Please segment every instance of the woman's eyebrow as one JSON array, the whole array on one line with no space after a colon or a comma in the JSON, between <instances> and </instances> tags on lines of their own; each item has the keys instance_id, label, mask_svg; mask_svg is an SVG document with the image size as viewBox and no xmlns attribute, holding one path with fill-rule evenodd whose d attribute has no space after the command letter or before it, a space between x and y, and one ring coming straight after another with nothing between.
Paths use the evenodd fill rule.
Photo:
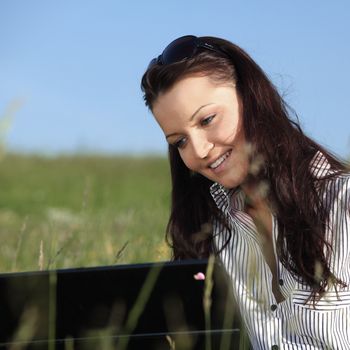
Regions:
<instances>
[{"instance_id":1,"label":"woman's eyebrow","mask_svg":"<svg viewBox=\"0 0 350 350\"><path fill-rule=\"evenodd\" d=\"M203 108L213 104L214 103L209 103L204 105L203 105L196 110L192 116L191 115L190 121L192 121L198 112Z\"/></svg>"},{"instance_id":2,"label":"woman's eyebrow","mask_svg":"<svg viewBox=\"0 0 350 350\"><path fill-rule=\"evenodd\" d=\"M172 133L167 135L166 134L166 139L167 139L172 136L178 135L178 133Z\"/></svg>"},{"instance_id":3,"label":"woman's eyebrow","mask_svg":"<svg viewBox=\"0 0 350 350\"><path fill-rule=\"evenodd\" d=\"M213 104L215 103L209 103L204 105L203 105L198 108L193 114L189 120L190 121L192 121L196 115L197 114L198 114L201 109ZM166 134L166 139L167 139L172 136L179 134L177 133L172 133L167 135Z\"/></svg>"}]
</instances>

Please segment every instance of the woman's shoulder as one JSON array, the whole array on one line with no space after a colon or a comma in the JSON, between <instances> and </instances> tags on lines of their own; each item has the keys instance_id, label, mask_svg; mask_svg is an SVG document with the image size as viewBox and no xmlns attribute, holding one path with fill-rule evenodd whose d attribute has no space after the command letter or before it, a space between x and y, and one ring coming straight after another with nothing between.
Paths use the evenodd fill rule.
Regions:
<instances>
[{"instance_id":1,"label":"woman's shoulder","mask_svg":"<svg viewBox=\"0 0 350 350\"><path fill-rule=\"evenodd\" d=\"M344 174L337 175L331 182L330 186L328 186L328 201L331 206L329 215L328 228L328 238L331 243L332 241L331 265L335 275L347 284L349 294L350 292L350 214L350 173L342 173Z\"/></svg>"},{"instance_id":2,"label":"woman's shoulder","mask_svg":"<svg viewBox=\"0 0 350 350\"><path fill-rule=\"evenodd\" d=\"M349 179L350 175L350 165L349 163L347 169L343 162L338 160L335 162L339 165L334 167L335 159L328 159L327 155L320 151L317 151L313 156L309 164L309 169L314 179L319 180L338 178L343 180Z\"/></svg>"},{"instance_id":3,"label":"woman's shoulder","mask_svg":"<svg viewBox=\"0 0 350 350\"><path fill-rule=\"evenodd\" d=\"M342 172L337 174L328 180L325 187L324 191L324 195L327 199L333 201L337 201L339 205L341 203L349 208L350 206L350 172Z\"/></svg>"}]
</instances>

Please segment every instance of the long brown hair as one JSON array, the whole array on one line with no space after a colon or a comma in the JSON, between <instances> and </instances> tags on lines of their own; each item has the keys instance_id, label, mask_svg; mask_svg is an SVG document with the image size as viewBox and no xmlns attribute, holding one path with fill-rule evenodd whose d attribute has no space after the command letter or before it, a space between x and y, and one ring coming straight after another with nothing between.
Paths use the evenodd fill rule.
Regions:
<instances>
[{"instance_id":1,"label":"long brown hair","mask_svg":"<svg viewBox=\"0 0 350 350\"><path fill-rule=\"evenodd\" d=\"M277 218L278 228L277 253L282 263L300 282L307 283L313 290L313 297L322 295L329 283L345 285L330 270L330 255L332 247L325 237L327 221L330 211L330 203L324 203L321 198L327 182L346 169L345 165L328 151L304 134L299 125L296 117L266 75L247 53L237 46L226 40L212 37L200 37L201 40L220 48L220 52L203 49L198 51L192 58L166 65L155 64L148 69L142 78L141 86L146 104L151 110L157 97L168 90L179 80L190 75L201 74L223 82L234 80L243 105L243 123L246 139L254 146L254 154L263 158L263 164L258 173L254 175L256 179L265 181L269 184L268 200ZM174 259L206 257L213 251L212 234L209 223L213 220L218 220L227 226L225 219L214 203L209 191L212 182L200 175L194 175L184 164L176 147L169 145L169 156L172 180L172 194L171 213L167 228L167 240L172 243ZM310 169L310 164L317 151L321 151L333 171L323 178L315 178ZM321 269L321 276L316 272Z\"/></svg>"}]
</instances>

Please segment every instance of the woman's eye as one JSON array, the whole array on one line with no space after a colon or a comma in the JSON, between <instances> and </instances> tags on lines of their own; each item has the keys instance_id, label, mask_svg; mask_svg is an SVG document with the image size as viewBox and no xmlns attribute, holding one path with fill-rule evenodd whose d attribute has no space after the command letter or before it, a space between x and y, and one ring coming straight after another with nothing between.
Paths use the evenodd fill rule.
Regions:
<instances>
[{"instance_id":1,"label":"woman's eye","mask_svg":"<svg viewBox=\"0 0 350 350\"><path fill-rule=\"evenodd\" d=\"M202 126L205 126L211 123L215 116L216 115L212 115L208 117L201 120L201 122L200 122Z\"/></svg>"},{"instance_id":2,"label":"woman's eye","mask_svg":"<svg viewBox=\"0 0 350 350\"><path fill-rule=\"evenodd\" d=\"M177 147L175 148L180 148L180 149L184 147L186 142L186 138L182 138L180 139L173 144L173 146Z\"/></svg>"}]
</instances>

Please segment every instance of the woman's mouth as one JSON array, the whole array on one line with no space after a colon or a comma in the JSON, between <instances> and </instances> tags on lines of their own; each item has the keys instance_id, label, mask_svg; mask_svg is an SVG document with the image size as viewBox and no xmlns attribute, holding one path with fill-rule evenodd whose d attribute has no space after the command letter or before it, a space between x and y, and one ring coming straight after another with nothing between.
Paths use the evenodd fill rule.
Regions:
<instances>
[{"instance_id":1,"label":"woman's mouth","mask_svg":"<svg viewBox=\"0 0 350 350\"><path fill-rule=\"evenodd\" d=\"M216 160L216 161L209 165L210 168L215 171L215 170L219 170L220 165L229 157L232 151L233 150L230 150L228 151Z\"/></svg>"}]
</instances>

